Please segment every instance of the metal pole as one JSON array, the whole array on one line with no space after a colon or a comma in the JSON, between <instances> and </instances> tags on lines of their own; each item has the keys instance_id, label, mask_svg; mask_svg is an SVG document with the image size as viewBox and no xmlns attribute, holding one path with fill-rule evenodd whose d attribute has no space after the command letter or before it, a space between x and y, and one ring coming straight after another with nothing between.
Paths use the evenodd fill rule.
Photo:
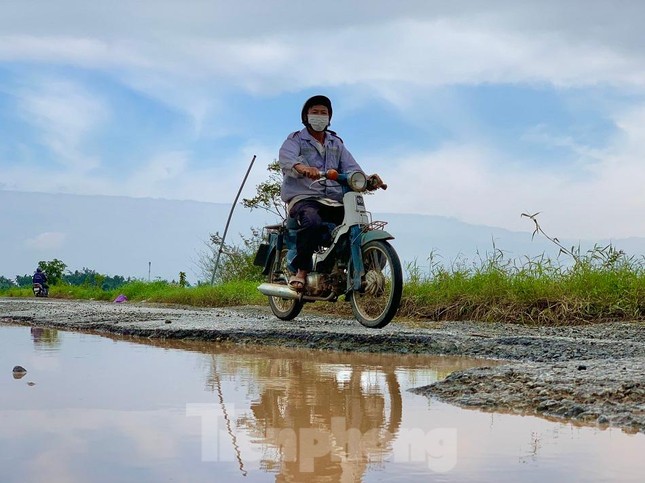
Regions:
<instances>
[{"instance_id":1,"label":"metal pole","mask_svg":"<svg viewBox=\"0 0 645 483\"><path fill-rule=\"evenodd\" d=\"M240 470L243 476L247 476L248 472L244 468L244 464L241 456L241 452L234 432L233 432L230 418L227 412L222 389L217 364L214 360L214 369L213 374L216 384L218 397L226 425L227 431L231 439Z\"/></svg>"},{"instance_id":2,"label":"metal pole","mask_svg":"<svg viewBox=\"0 0 645 483\"><path fill-rule=\"evenodd\" d=\"M233 212L238 200L244 185L247 179L256 158L256 155L253 155L253 157L242 182L230 211L220 245L217 254L216 260L213 269L211 280L211 285L214 285L215 276L219 263L220 256L222 252L222 250Z\"/></svg>"}]
</instances>

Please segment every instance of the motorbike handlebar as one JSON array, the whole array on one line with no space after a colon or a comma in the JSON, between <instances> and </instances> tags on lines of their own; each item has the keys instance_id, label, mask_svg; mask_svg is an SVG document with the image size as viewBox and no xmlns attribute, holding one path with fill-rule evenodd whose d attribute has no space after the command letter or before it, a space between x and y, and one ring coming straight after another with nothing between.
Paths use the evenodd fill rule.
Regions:
<instances>
[{"instance_id":1,"label":"motorbike handlebar","mask_svg":"<svg viewBox=\"0 0 645 483\"><path fill-rule=\"evenodd\" d=\"M338 171L334 169L330 169L326 171L319 171L320 179L328 179L334 181L347 182L347 175L342 174L338 173ZM368 177L367 179L369 188L367 189L377 189L372 186L372 182L373 178ZM387 184L383 183L379 187L384 190L388 189L387 188Z\"/></svg>"}]
</instances>

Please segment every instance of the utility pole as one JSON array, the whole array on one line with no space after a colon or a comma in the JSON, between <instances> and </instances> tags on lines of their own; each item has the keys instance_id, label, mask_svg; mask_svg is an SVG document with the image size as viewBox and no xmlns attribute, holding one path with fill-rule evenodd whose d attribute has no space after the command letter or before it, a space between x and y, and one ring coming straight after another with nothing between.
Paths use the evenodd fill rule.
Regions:
<instances>
[{"instance_id":1,"label":"utility pole","mask_svg":"<svg viewBox=\"0 0 645 483\"><path fill-rule=\"evenodd\" d=\"M217 254L212 273L211 280L211 286L214 285L215 278L217 269L219 264L220 256L222 252L225 240L231 219L234 210L242 190L251 170L257 155L253 155L253 157L247 170L241 185L238 191L229 213L228 217L222 238Z\"/></svg>"},{"instance_id":2,"label":"utility pole","mask_svg":"<svg viewBox=\"0 0 645 483\"><path fill-rule=\"evenodd\" d=\"M148 280L150 283L151 275L151 261L148 262L149 267L148 272Z\"/></svg>"}]
</instances>

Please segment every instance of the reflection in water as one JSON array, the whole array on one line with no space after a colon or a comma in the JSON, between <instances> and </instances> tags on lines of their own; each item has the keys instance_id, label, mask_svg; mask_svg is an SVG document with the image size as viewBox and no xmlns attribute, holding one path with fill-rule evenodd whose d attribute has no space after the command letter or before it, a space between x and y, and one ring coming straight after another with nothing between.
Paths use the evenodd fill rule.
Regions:
<instances>
[{"instance_id":1,"label":"reflection in water","mask_svg":"<svg viewBox=\"0 0 645 483\"><path fill-rule=\"evenodd\" d=\"M58 349L60 345L59 331L57 329L36 327L32 327L30 331L33 342L36 349Z\"/></svg>"},{"instance_id":2,"label":"reflection in water","mask_svg":"<svg viewBox=\"0 0 645 483\"><path fill-rule=\"evenodd\" d=\"M454 371L492 362L456 358L323 352L266 347L100 337L61 331L29 333L26 327L0 327L0 339L5 343L0 354L0 366L9 367L23 362L35 387L0 376L0 471L2 483L20 483L50 481L109 483L116 481L156 482L160 481L321 482L395 481L420 482L441 478L452 481L641 481L645 466L641 456L645 450L645 436L551 422L536 418L465 410L409 393L407 389L428 384ZM451 456L442 467L436 462L441 455Z\"/></svg>"},{"instance_id":3,"label":"reflection in water","mask_svg":"<svg viewBox=\"0 0 645 483\"><path fill-rule=\"evenodd\" d=\"M401 425L403 409L401 389L397 374L403 359L399 356L294 351L254 348L239 349L227 348L225 354L211 354L207 387L216 393L227 432L242 474L247 473L236 439L236 431L245 430L261 448L261 469L277 473L276 482L299 481L361 481L369 466L379 465L390 456ZM483 361L452 358L432 359L439 368L429 369L427 357L405 359L405 371L408 376L424 374L423 383L434 381L461 367L487 364ZM222 388L222 376L235 374L238 379L253 385L254 398L250 403L250 411L231 422ZM236 357L230 358L231 349L235 351Z\"/></svg>"},{"instance_id":4,"label":"reflection in water","mask_svg":"<svg viewBox=\"0 0 645 483\"><path fill-rule=\"evenodd\" d=\"M399 437L403 413L402 377L406 389L439 380L455 370L497 363L489 361L451 357L410 356L294 350L273 347L217 345L194 341L150 340L145 344L209 353L206 389L214 393L217 406L217 415L210 413L212 449L202 456L209 461L220 460L223 444L231 462L235 460L241 475L247 475L250 461L259 461L261 470L276 473L276 482L297 481L361 481L370 468L380 467L386 459L392 459L397 446L401 452L409 453L409 446L419 440L415 461L426 464L426 434L406 434L407 440L403 441ZM244 389L248 399L243 411L233 403L230 382L235 384L236 390ZM240 439L251 440L254 447L250 451ZM208 419L205 414L196 409L188 413Z\"/></svg>"},{"instance_id":5,"label":"reflection in water","mask_svg":"<svg viewBox=\"0 0 645 483\"><path fill-rule=\"evenodd\" d=\"M252 417L239 422L265 446L263 463L266 468L279 471L278 481L360 481L368 463L381 461L391 449L391 441L400 426L402 411L401 393L394 368L389 367L384 370L357 366L342 368L350 374L347 380L340 380L333 371L321 372L313 361L283 360L270 361L259 376L268 382L257 400L251 403ZM280 461L271 460L276 448L281 450L279 454Z\"/></svg>"}]
</instances>

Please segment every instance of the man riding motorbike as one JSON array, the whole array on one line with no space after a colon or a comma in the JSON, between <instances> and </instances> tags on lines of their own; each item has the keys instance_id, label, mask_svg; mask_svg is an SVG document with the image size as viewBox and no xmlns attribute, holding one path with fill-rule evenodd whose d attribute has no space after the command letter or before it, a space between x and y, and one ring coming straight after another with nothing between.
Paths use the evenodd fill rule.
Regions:
<instances>
[{"instance_id":1,"label":"man riding motorbike","mask_svg":"<svg viewBox=\"0 0 645 483\"><path fill-rule=\"evenodd\" d=\"M43 288L47 290L49 287L47 283L47 277L45 273L40 267L38 267L32 278L32 283L35 284L40 284Z\"/></svg>"},{"instance_id":2,"label":"man riding motorbike","mask_svg":"<svg viewBox=\"0 0 645 483\"><path fill-rule=\"evenodd\" d=\"M305 128L289 135L280 149L278 161L283 173L283 180L281 188L281 197L288 205L288 215L296 220L299 227L296 238L297 255L290 264L298 271L289 279L289 286L296 291L302 291L305 286L307 274L311 269L312 255L320 244L324 233L323 222L342 223L343 217L342 190L340 186L328 185L311 182L320 178L320 172L334 169L342 173L363 171L334 131L328 130L333 112L330 99L322 95L317 95L308 99L302 107L301 120ZM379 176L374 174L369 177L370 189L376 189L383 184Z\"/></svg>"}]
</instances>

